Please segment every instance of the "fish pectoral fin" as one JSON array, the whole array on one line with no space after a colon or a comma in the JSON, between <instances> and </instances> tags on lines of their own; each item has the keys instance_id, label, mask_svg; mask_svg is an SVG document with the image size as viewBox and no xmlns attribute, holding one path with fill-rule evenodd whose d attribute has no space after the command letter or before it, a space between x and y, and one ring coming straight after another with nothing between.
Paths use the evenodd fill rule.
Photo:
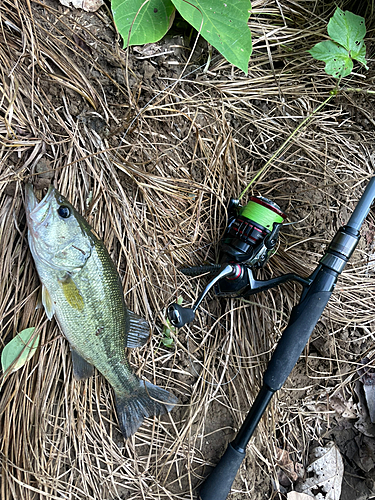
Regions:
<instances>
[{"instance_id":1,"label":"fish pectoral fin","mask_svg":"<svg viewBox=\"0 0 375 500\"><path fill-rule=\"evenodd\" d=\"M92 376L94 372L94 366L88 362L73 349L71 349L73 367L73 371L74 377L78 380L83 380L88 378Z\"/></svg>"},{"instance_id":2,"label":"fish pectoral fin","mask_svg":"<svg viewBox=\"0 0 375 500\"><path fill-rule=\"evenodd\" d=\"M78 288L72 278L69 276L59 281L63 290L64 295L67 301L71 307L79 311L82 311L84 307L84 300Z\"/></svg>"},{"instance_id":3,"label":"fish pectoral fin","mask_svg":"<svg viewBox=\"0 0 375 500\"><path fill-rule=\"evenodd\" d=\"M126 347L131 348L142 347L146 343L148 339L150 334L150 330L149 323L145 319L131 311L128 311L130 323L129 327L129 331L127 337Z\"/></svg>"},{"instance_id":4,"label":"fish pectoral fin","mask_svg":"<svg viewBox=\"0 0 375 500\"><path fill-rule=\"evenodd\" d=\"M49 293L47 289L44 285L42 285L41 300L42 304L44 307L47 316L49 320L51 320L55 312L55 308L53 302Z\"/></svg>"}]
</instances>

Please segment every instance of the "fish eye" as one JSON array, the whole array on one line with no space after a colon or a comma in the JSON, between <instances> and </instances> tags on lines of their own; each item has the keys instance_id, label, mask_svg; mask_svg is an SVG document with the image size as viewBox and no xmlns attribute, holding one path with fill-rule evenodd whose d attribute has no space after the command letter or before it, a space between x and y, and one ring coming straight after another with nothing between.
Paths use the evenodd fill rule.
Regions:
<instances>
[{"instance_id":1,"label":"fish eye","mask_svg":"<svg viewBox=\"0 0 375 500\"><path fill-rule=\"evenodd\" d=\"M60 206L57 211L60 217L64 218L65 219L70 217L71 213L69 207L65 206Z\"/></svg>"}]
</instances>

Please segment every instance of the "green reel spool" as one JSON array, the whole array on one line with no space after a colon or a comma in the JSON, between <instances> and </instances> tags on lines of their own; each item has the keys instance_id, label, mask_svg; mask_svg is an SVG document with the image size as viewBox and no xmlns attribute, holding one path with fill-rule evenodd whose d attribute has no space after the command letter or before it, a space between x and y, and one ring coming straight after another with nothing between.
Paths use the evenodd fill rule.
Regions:
<instances>
[{"instance_id":1,"label":"green reel spool","mask_svg":"<svg viewBox=\"0 0 375 500\"><path fill-rule=\"evenodd\" d=\"M270 231L272 231L274 223L281 224L286 217L277 204L263 197L251 197L251 198L247 205L240 209L240 216L250 220Z\"/></svg>"},{"instance_id":2,"label":"green reel spool","mask_svg":"<svg viewBox=\"0 0 375 500\"><path fill-rule=\"evenodd\" d=\"M261 267L273 253L277 241L279 228L286 216L277 204L263 197L252 197L248 203L237 211L235 207L230 215L232 215L221 243L222 251L228 255L224 258L231 261L243 262L247 262ZM232 207L236 206L235 202Z\"/></svg>"}]
</instances>

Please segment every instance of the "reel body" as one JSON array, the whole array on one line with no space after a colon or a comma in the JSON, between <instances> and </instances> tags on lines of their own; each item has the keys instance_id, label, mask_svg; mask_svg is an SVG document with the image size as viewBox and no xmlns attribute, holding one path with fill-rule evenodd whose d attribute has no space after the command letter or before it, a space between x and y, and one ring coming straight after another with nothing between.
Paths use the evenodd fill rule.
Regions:
<instances>
[{"instance_id":1,"label":"reel body","mask_svg":"<svg viewBox=\"0 0 375 500\"><path fill-rule=\"evenodd\" d=\"M231 200L229 206L229 217L228 226L222 239L220 245L224 260L228 260L233 259L234 262L238 262L245 263L250 266L262 267L272 254L277 243L279 230L286 216L277 204L263 197L252 197L249 202L245 207L240 208L238 200Z\"/></svg>"},{"instance_id":2,"label":"reel body","mask_svg":"<svg viewBox=\"0 0 375 500\"><path fill-rule=\"evenodd\" d=\"M218 296L227 297L245 297L268 289L290 280L295 280L306 286L311 282L295 274L287 274L270 280L260 281L254 278L253 269L262 268L275 251L281 226L286 216L277 204L264 197L252 197L246 206L240 207L238 200L231 199L228 208L229 216L228 225L220 244L220 265L209 266L181 269L183 273L192 276L197 276L207 271L215 275L202 292L192 308L185 308L177 304L171 304L166 311L170 321L174 326L179 328L193 320L200 304L209 291L213 288Z\"/></svg>"}]
</instances>

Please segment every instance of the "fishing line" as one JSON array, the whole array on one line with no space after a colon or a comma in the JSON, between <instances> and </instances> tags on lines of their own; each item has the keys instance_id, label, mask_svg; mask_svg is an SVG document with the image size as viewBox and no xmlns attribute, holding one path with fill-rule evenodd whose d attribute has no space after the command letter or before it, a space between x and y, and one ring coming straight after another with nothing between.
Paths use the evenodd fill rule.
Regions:
<instances>
[{"instance_id":1,"label":"fishing line","mask_svg":"<svg viewBox=\"0 0 375 500\"><path fill-rule=\"evenodd\" d=\"M265 198L261 197L252 197L246 206L240 210L240 216L244 217L262 226L271 231L275 223L280 224L282 223L285 217L285 214L283 214L276 204Z\"/></svg>"},{"instance_id":2,"label":"fishing line","mask_svg":"<svg viewBox=\"0 0 375 500\"><path fill-rule=\"evenodd\" d=\"M329 97L322 103L307 117L303 120L289 136L286 140L277 150L261 169L258 172L245 188L240 195L238 199L241 200L241 199L252 185L264 174L273 161L284 151L291 141L303 127L307 126L308 123L314 115L324 107L332 98L336 96L336 91L331 91Z\"/></svg>"}]
</instances>

